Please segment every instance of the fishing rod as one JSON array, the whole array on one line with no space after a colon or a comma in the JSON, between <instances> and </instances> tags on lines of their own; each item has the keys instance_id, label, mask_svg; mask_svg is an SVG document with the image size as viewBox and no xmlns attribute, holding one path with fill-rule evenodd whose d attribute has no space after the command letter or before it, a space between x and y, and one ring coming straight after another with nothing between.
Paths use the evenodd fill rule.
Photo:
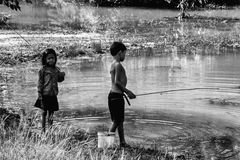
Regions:
<instances>
[{"instance_id":1,"label":"fishing rod","mask_svg":"<svg viewBox=\"0 0 240 160\"><path fill-rule=\"evenodd\" d=\"M142 96L154 94L160 94L172 92L182 91L195 90L202 90L200 89L207 90L214 90L225 89L223 88L228 89L239 89L239 87L237 86L233 87L210 87L194 88L188 88L178 89L168 90L162 91L152 92L148 93L136 94L136 96Z\"/></svg>"},{"instance_id":2,"label":"fishing rod","mask_svg":"<svg viewBox=\"0 0 240 160\"><path fill-rule=\"evenodd\" d=\"M33 46L22 36L20 35L22 34L20 34L16 31L9 25L5 22L3 23L8 26L10 28L18 35L20 36L18 37L20 37L31 47Z\"/></svg>"},{"instance_id":3,"label":"fishing rod","mask_svg":"<svg viewBox=\"0 0 240 160\"><path fill-rule=\"evenodd\" d=\"M17 34L31 47L33 47L23 36L16 31L9 25L6 23L5 24L9 27Z\"/></svg>"},{"instance_id":4,"label":"fishing rod","mask_svg":"<svg viewBox=\"0 0 240 160\"><path fill-rule=\"evenodd\" d=\"M32 44L31 45L29 41L28 41L20 34L13 28L8 24L6 23L8 22L4 22L4 24L5 24L10 28L21 38L28 44L29 49L34 49L32 50L38 53L42 53L41 52L39 49L35 49Z\"/></svg>"}]
</instances>

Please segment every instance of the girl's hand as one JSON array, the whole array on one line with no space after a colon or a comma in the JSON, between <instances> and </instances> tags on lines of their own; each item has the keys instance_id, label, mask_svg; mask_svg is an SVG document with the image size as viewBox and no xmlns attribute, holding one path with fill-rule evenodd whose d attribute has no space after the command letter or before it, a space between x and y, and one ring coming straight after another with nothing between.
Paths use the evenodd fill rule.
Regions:
<instances>
[{"instance_id":1,"label":"girl's hand","mask_svg":"<svg viewBox=\"0 0 240 160\"><path fill-rule=\"evenodd\" d=\"M64 79L65 75L65 72L59 72L58 77L58 82L63 82L65 78Z\"/></svg>"},{"instance_id":2,"label":"girl's hand","mask_svg":"<svg viewBox=\"0 0 240 160\"><path fill-rule=\"evenodd\" d=\"M60 72L60 75L64 77L65 76L65 72Z\"/></svg>"},{"instance_id":3,"label":"girl's hand","mask_svg":"<svg viewBox=\"0 0 240 160\"><path fill-rule=\"evenodd\" d=\"M41 109L44 109L43 101L41 99Z\"/></svg>"},{"instance_id":4,"label":"girl's hand","mask_svg":"<svg viewBox=\"0 0 240 160\"><path fill-rule=\"evenodd\" d=\"M61 72L63 76L65 76L65 72Z\"/></svg>"}]
</instances>

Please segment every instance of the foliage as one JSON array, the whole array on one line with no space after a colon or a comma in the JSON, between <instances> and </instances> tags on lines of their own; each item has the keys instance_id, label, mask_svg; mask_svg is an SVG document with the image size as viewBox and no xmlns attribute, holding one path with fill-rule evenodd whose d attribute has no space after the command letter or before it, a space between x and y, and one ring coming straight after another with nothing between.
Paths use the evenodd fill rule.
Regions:
<instances>
[{"instance_id":1,"label":"foliage","mask_svg":"<svg viewBox=\"0 0 240 160\"><path fill-rule=\"evenodd\" d=\"M175 1L177 0L164 0L167 2L174 5L174 3L178 5L176 7L180 9L180 12L178 16L179 20L182 20L182 18L186 18L187 17L186 14L186 10L189 8L202 7L209 3L209 0L181 0L178 2Z\"/></svg>"},{"instance_id":2,"label":"foliage","mask_svg":"<svg viewBox=\"0 0 240 160\"><path fill-rule=\"evenodd\" d=\"M15 11L20 10L21 10L21 8L19 4L20 1L18 0L2 0L2 1L4 4L5 5L13 10L17 10ZM27 4L28 3L32 3L32 1L30 0L25 0Z\"/></svg>"}]
</instances>

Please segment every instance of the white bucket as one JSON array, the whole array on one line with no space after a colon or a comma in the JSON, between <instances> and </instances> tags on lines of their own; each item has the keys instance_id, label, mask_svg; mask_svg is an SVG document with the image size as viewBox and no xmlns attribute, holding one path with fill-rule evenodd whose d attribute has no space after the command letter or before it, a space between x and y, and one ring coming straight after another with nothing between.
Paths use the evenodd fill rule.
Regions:
<instances>
[{"instance_id":1,"label":"white bucket","mask_svg":"<svg viewBox=\"0 0 240 160\"><path fill-rule=\"evenodd\" d=\"M115 133L113 132L98 132L98 148L108 148L113 146L115 138Z\"/></svg>"}]
</instances>

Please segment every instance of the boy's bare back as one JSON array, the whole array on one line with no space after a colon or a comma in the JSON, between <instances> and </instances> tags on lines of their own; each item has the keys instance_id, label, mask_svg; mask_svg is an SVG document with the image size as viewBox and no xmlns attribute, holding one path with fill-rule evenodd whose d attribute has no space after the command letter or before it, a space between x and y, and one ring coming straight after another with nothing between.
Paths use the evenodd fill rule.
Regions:
<instances>
[{"instance_id":1,"label":"boy's bare back","mask_svg":"<svg viewBox=\"0 0 240 160\"><path fill-rule=\"evenodd\" d=\"M120 62L114 61L111 66L110 72L111 76L111 80L112 84L111 90L112 92L123 93L123 91L118 87L120 86L116 84L119 84L124 87L126 87L127 83L127 78L126 73L124 68Z\"/></svg>"}]
</instances>

